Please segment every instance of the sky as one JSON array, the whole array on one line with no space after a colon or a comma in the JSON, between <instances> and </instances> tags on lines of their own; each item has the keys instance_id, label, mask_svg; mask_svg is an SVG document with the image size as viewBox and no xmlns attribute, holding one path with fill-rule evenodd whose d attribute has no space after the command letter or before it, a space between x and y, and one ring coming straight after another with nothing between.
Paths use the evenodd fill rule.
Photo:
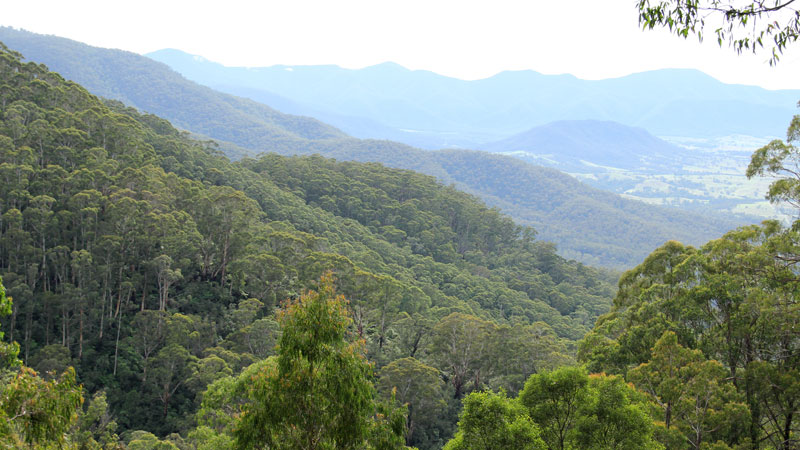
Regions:
<instances>
[{"instance_id":1,"label":"sky","mask_svg":"<svg viewBox=\"0 0 800 450\"><path fill-rule=\"evenodd\" d=\"M569 73L584 79L602 79L662 68L696 68L726 83L756 85L771 89L800 89L800 42L786 52L775 68L767 63L769 52L738 55L724 43L721 49L714 38L700 44L695 37L684 40L663 30L641 31L635 0L572 0L568 1L512 0L294 0L226 1L140 0L135 2L114 0L7 1L0 14L0 25L65 37L96 46L122 49L142 54L164 48L176 48L228 66L247 66L335 64L347 68L359 68L390 61L414 70L419 69L463 79L481 79L505 70L532 70L547 74Z\"/></svg>"}]
</instances>

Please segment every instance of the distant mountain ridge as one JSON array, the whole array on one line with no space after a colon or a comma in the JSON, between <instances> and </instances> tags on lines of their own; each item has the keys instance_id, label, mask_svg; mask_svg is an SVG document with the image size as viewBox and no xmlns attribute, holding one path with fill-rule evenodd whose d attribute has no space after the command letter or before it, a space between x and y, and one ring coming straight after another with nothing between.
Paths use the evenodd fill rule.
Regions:
<instances>
[{"instance_id":1,"label":"distant mountain ridge","mask_svg":"<svg viewBox=\"0 0 800 450\"><path fill-rule=\"evenodd\" d=\"M554 242L564 256L595 265L619 269L632 267L664 241L674 239L697 246L744 222L731 216L706 215L653 206L588 187L568 175L503 156L467 151L432 152L385 140L361 140L347 136L336 129L313 119L287 115L261 104L220 93L187 80L160 63L127 52L97 48L66 39L0 27L0 40L27 58L61 70L63 75L85 86L96 95L116 94L111 98L131 99L131 104L147 112L159 115L196 134L220 141L221 147L234 157L266 151L284 154L317 154L342 160L379 162L391 167L413 170L434 176L446 183L452 183L502 210L521 223L535 226L541 239Z\"/></svg>"},{"instance_id":2,"label":"distant mountain ridge","mask_svg":"<svg viewBox=\"0 0 800 450\"><path fill-rule=\"evenodd\" d=\"M346 117L367 118L401 135L392 137L424 148L475 147L481 143L498 140L539 125L560 120L609 120L646 129L654 135L700 137L713 137L740 134L762 137L784 135L785 121L795 113L800 90L769 91L758 87L725 84L699 71L686 69L669 69L645 72L607 80L582 80L570 75L545 75L532 71L506 71L485 79L466 81L418 70L412 71L391 62L356 70L333 66L277 66L250 68L228 67L171 48L145 55L168 65L193 81L225 91L249 96L259 91L294 101L294 114L339 114ZM358 137L389 138L378 134L380 130L340 121L337 126ZM400 130L414 130L405 134Z\"/></svg>"}]
</instances>

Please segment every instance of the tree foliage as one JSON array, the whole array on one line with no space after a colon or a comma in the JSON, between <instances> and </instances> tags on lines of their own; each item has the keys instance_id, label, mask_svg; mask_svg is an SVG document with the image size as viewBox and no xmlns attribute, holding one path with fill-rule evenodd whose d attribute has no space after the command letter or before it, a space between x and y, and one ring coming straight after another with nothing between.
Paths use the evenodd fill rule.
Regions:
<instances>
[{"instance_id":1,"label":"tree foliage","mask_svg":"<svg viewBox=\"0 0 800 450\"><path fill-rule=\"evenodd\" d=\"M661 447L654 438L654 425L648 413L649 405L645 397L623 381L621 377L588 374L580 367L568 367L533 375L526 381L525 388L516 399L508 399L504 393L474 392L465 397L457 435L443 448L448 449L492 449L497 448L560 449L657 449Z\"/></svg>"},{"instance_id":2,"label":"tree foliage","mask_svg":"<svg viewBox=\"0 0 800 450\"><path fill-rule=\"evenodd\" d=\"M759 176L767 176L775 178L769 188L766 198L772 203L786 202L795 208L800 208L800 153L795 145L800 139L800 116L795 115L788 128L786 141L774 140L754 152L746 172L748 178Z\"/></svg>"},{"instance_id":3,"label":"tree foliage","mask_svg":"<svg viewBox=\"0 0 800 450\"><path fill-rule=\"evenodd\" d=\"M459 396L472 389L505 387L516 392L530 372L570 359L571 343L584 334L610 301L612 287L598 271L556 256L553 246L534 240L534 233L456 189L440 185L434 178L372 164L346 163L314 156L291 158L270 154L233 163L220 155L214 143L194 141L158 117L141 113L118 102L98 100L79 86L3 47L0 56L0 270L13 305L4 304L10 315L2 321L5 343L19 342L19 359L40 373L73 367L89 399L102 390L121 437L141 428L159 437L192 429L191 417L203 410L204 392L273 354L282 335L274 310L283 299L296 299L327 271L335 272L337 290L351 300L345 306L376 370L410 355L451 381L456 373L436 344L444 328L438 323L455 312L464 322L485 322L488 340L483 348L468 349L471 365ZM438 443L450 438L460 403L447 399L444 417L415 413L415 428ZM502 351L507 340L527 356L518 364ZM227 427L207 423L215 432ZM446 397L455 397L445 386Z\"/></svg>"},{"instance_id":4,"label":"tree foliage","mask_svg":"<svg viewBox=\"0 0 800 450\"><path fill-rule=\"evenodd\" d=\"M793 6L794 0L761 0L738 2L731 2L720 0L638 0L639 22L644 28L666 27L676 35L686 38L690 34L695 34L702 41L706 26L712 26L720 46L727 41L736 52L749 51L754 53L766 47L771 52L770 65L776 64L784 50L800 37L800 11Z\"/></svg>"},{"instance_id":5,"label":"tree foliage","mask_svg":"<svg viewBox=\"0 0 800 450\"><path fill-rule=\"evenodd\" d=\"M371 369L364 356L364 343L348 336L349 318L344 297L335 293L331 275L324 275L317 291L311 291L286 304L280 315L282 333L275 367L270 372L262 372L252 379L252 402L246 405L235 433L238 448L295 448L299 449L336 448L361 448L368 439L370 431L370 417L375 413L374 392L371 382Z\"/></svg>"},{"instance_id":6,"label":"tree foliage","mask_svg":"<svg viewBox=\"0 0 800 450\"><path fill-rule=\"evenodd\" d=\"M473 392L464 399L464 407L459 420L459 431L456 435L443 449L448 450L488 450L504 448L526 450L542 450L546 448L544 441L539 437L539 429L526 414L525 408L513 399L508 399L503 392L498 394L490 392Z\"/></svg>"},{"instance_id":7,"label":"tree foliage","mask_svg":"<svg viewBox=\"0 0 800 450\"><path fill-rule=\"evenodd\" d=\"M798 369L797 334L792 330L800 320L796 306L798 281L792 260L797 253L797 231L774 222L766 222L759 226L742 227L698 249L669 243L657 250L643 264L624 275L611 312L599 319L594 331L589 333L581 345L580 357L593 369L622 374L651 396L659 407L656 417L665 430L659 432L661 441L668 446L679 442L697 449L706 445L792 448L799 424L794 413L798 407L784 396L795 389L793 382L786 383Z\"/></svg>"}]
</instances>

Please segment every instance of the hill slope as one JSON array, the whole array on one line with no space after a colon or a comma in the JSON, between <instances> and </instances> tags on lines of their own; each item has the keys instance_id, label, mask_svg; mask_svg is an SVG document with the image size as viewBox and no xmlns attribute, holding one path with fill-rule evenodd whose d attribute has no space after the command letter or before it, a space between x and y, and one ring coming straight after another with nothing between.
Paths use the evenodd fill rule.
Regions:
<instances>
[{"instance_id":1,"label":"hill slope","mask_svg":"<svg viewBox=\"0 0 800 450\"><path fill-rule=\"evenodd\" d=\"M0 40L33 60L43 62L68 79L76 80L96 95L120 101L141 110L167 118L177 126L218 139L239 142L250 148L290 147L306 139L324 139L345 137L345 133L311 118L283 114L261 103L220 93L194 83L189 83L181 76L162 64L129 52L85 46L70 40L0 27Z\"/></svg>"},{"instance_id":2,"label":"hill slope","mask_svg":"<svg viewBox=\"0 0 800 450\"><path fill-rule=\"evenodd\" d=\"M393 147L377 152L372 147L367 151L362 147L333 152L331 156L364 161L380 161L391 166L406 168L435 175L444 181L481 198L487 203L512 216L518 223L535 227L541 239L557 243L561 255L593 265L621 269L630 267L647 255L649 249L669 240L700 243L712 239L741 224L725 216L684 211L672 208L663 208L624 198L612 193L590 187L559 171L529 164L512 157L501 155L488 155L478 151L446 150L431 152L409 149L397 153Z\"/></svg>"},{"instance_id":3,"label":"hill slope","mask_svg":"<svg viewBox=\"0 0 800 450\"><path fill-rule=\"evenodd\" d=\"M549 162L552 166L568 172L581 171L588 171L592 164L615 168L644 170L657 166L661 170L689 156L692 152L657 138L641 128L629 127L618 123L606 121L582 120L580 121L559 121L536 127L505 139L482 145L480 149L495 152L517 152Z\"/></svg>"},{"instance_id":4,"label":"hill slope","mask_svg":"<svg viewBox=\"0 0 800 450\"><path fill-rule=\"evenodd\" d=\"M222 117L203 105L196 111L175 106L200 104L209 96L210 105L226 104L238 110L258 107L251 102L236 103L234 98L197 85L175 74L165 76L169 69L144 57L112 50L99 49L65 39L0 28L0 36L14 37L12 42L25 45L27 57L56 67L65 66L71 69L70 78L81 83L88 81L105 89L159 108L148 111L183 124L189 130L207 137L228 142L252 152L273 151L285 154L319 154L343 160L372 161L399 168L415 170L433 176L446 183L457 183L459 187L498 207L521 223L536 225L541 239L554 242L562 253L588 263L614 268L628 268L636 264L654 248L670 239L679 239L691 244L700 244L740 224L738 220L714 215L684 213L674 209L658 208L596 191L552 170L542 170L513 160L476 152L437 154L390 141L360 140L348 137L319 139L305 139L292 128L281 128L282 123L272 122L266 130L259 130L253 121L237 122L238 114ZM539 203L529 200L538 197L527 190L534 189L547 198L560 199L559 215L554 215L552 201ZM490 189L464 174L472 174L481 179L491 179L503 184L502 189ZM595 215L584 215L585 202L601 202L594 205ZM84 66L66 59L67 57L99 62ZM515 171L518 166L526 168L516 172L520 178L509 178L505 171ZM443 158L459 162L460 166L442 163ZM674 223L674 229L663 228L663 223ZM126 81L132 78L140 80L133 85ZM621 245L607 246L616 241ZM604 227L601 223L617 225ZM223 148L231 148L223 141Z\"/></svg>"},{"instance_id":5,"label":"hill slope","mask_svg":"<svg viewBox=\"0 0 800 450\"><path fill-rule=\"evenodd\" d=\"M469 374L454 391L496 386L517 390L534 367L548 367L570 360L576 342L610 306L612 284L595 270L557 256L549 244L534 240L533 233L467 194L437 183L433 177L379 165L272 154L233 163L205 143L191 140L158 116L143 114L116 101L104 102L40 64L26 63L0 43L0 85L4 86L0 135L0 276L15 307L3 324L9 339L19 341L24 362L42 373L74 366L88 397L103 390L120 432L144 428L160 435L189 431L207 385L272 355L279 330L273 311L279 302L314 287L321 274L333 270L338 291L347 296L353 335L365 340L368 356L379 368L400 358L414 357L455 381L446 346L434 346L436 336L452 337L450 326L479 328L483 334L481 351L470 352ZM448 415L431 436L447 439L447 422L455 424L455 413ZM518 354L506 351L509 345L532 356L520 364ZM431 437L424 448L437 444Z\"/></svg>"}]
</instances>

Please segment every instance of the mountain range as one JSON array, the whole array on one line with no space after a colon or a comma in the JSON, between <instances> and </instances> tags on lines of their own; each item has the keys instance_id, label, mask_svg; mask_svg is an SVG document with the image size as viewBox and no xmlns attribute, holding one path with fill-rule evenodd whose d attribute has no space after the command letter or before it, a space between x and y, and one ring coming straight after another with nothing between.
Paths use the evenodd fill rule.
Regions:
<instances>
[{"instance_id":1,"label":"mountain range","mask_svg":"<svg viewBox=\"0 0 800 450\"><path fill-rule=\"evenodd\" d=\"M94 94L117 100L146 112L159 115L198 136L214 139L233 158L267 151L285 154L317 154L342 160L371 161L428 174L478 196L488 204L499 208L520 223L536 227L540 238L556 243L561 254L591 264L618 269L630 267L642 260L653 248L670 239L698 245L748 221L739 217L688 212L648 205L589 187L562 173L525 163L506 156L459 150L430 152L392 141L356 139L331 126L312 118L285 114L258 102L222 93L187 80L163 64L129 52L97 48L66 39L0 27L0 41L21 52L30 60L44 63L64 76L83 85Z\"/></svg>"},{"instance_id":2,"label":"mountain range","mask_svg":"<svg viewBox=\"0 0 800 450\"><path fill-rule=\"evenodd\" d=\"M172 49L164 49L145 55L168 65L189 79L218 90L267 102L286 112L317 117L356 137L392 139L425 148L465 147L474 148L552 121L586 119L618 122L625 125L641 127L658 136L716 137L738 134L760 137L784 135L786 121L795 113L800 90L766 90L758 87L725 84L697 70L670 69L639 73L619 78L600 80L582 80L570 75L546 75L532 71L506 71L482 80L467 81L418 70L413 71L391 62L355 70L332 66L227 67L198 56Z\"/></svg>"}]
</instances>

